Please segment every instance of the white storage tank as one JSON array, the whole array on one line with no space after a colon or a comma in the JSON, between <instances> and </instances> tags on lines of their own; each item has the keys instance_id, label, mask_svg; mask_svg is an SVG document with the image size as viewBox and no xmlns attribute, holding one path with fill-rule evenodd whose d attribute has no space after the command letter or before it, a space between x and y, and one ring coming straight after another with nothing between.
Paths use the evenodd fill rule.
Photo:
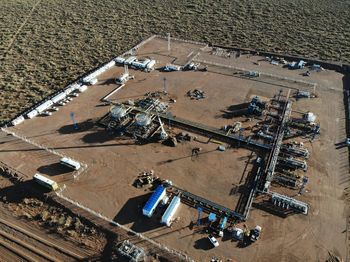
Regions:
<instances>
[{"instance_id":1,"label":"white storage tank","mask_svg":"<svg viewBox=\"0 0 350 262\"><path fill-rule=\"evenodd\" d=\"M174 216L177 210L180 205L181 201L179 196L175 196L170 203L168 207L164 213L161 219L161 223L162 223L168 226L168 228L171 224Z\"/></svg>"},{"instance_id":2,"label":"white storage tank","mask_svg":"<svg viewBox=\"0 0 350 262\"><path fill-rule=\"evenodd\" d=\"M119 120L125 116L127 112L126 108L122 105L119 105L111 107L110 112L111 112L111 116L115 119Z\"/></svg>"},{"instance_id":3,"label":"white storage tank","mask_svg":"<svg viewBox=\"0 0 350 262\"><path fill-rule=\"evenodd\" d=\"M150 115L146 114L148 113L139 113L135 116L136 124L140 126L148 126L151 122L152 121Z\"/></svg>"}]
</instances>

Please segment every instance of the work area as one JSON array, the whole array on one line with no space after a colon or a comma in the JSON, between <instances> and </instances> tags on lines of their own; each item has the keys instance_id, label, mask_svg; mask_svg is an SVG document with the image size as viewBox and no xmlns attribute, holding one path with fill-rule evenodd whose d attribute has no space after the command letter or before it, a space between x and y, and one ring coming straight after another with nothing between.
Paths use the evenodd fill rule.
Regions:
<instances>
[{"instance_id":1,"label":"work area","mask_svg":"<svg viewBox=\"0 0 350 262\"><path fill-rule=\"evenodd\" d=\"M342 74L331 70L318 70L318 65L297 61L281 62L282 58L269 58L211 47L205 44L155 36L108 62L15 119L2 132L2 145L1 160L32 178L47 184L68 198L146 237L185 254L198 261L209 261L213 256L224 261L229 258L239 261L263 261L274 255L285 259L292 256L292 261L322 259L337 245L338 252L345 253L345 235L339 234L347 224L342 214L345 207L340 198L343 186L341 182L348 166L347 147L337 148L333 144L346 138ZM120 244L119 250L129 257L129 242ZM144 257L144 251L132 246L140 254ZM35 150L36 145L40 145L43 149ZM23 137L31 144L29 149Z\"/></svg>"}]
</instances>

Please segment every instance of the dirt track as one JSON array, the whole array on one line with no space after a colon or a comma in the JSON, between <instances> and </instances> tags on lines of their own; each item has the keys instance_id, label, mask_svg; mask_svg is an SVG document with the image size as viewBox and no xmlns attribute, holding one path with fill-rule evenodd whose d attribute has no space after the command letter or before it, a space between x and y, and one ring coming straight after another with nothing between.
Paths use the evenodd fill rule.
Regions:
<instances>
[{"instance_id":1,"label":"dirt track","mask_svg":"<svg viewBox=\"0 0 350 262\"><path fill-rule=\"evenodd\" d=\"M350 9L349 1L332 1L328 0L316 1L303 0L293 1L266 0L260 1L256 0L247 2L236 0L228 0L217 2L198 0L189 2L184 0L178 1L121 1L108 0L104 1L52 0L48 1L26 0L4 1L0 1L0 57L1 61L0 88L0 123L9 119L24 108L40 100L48 94L61 88L68 82L106 60L128 49L142 39L156 33L164 35L169 32L174 36L189 39L219 44L295 54L324 59L350 61L350 33L349 29Z\"/></svg>"}]
</instances>

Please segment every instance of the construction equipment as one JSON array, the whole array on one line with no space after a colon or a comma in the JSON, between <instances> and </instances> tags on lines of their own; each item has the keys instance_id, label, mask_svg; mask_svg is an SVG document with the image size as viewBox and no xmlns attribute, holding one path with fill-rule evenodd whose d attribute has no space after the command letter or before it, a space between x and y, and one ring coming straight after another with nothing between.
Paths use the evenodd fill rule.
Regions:
<instances>
[{"instance_id":1,"label":"construction equipment","mask_svg":"<svg viewBox=\"0 0 350 262\"><path fill-rule=\"evenodd\" d=\"M160 180L159 177L155 176L154 177L154 172L152 169L150 172L146 172L146 171L141 172L135 180L133 184L136 188L141 188L145 186L146 185L150 185L154 183L155 181L159 181Z\"/></svg>"},{"instance_id":2,"label":"construction equipment","mask_svg":"<svg viewBox=\"0 0 350 262\"><path fill-rule=\"evenodd\" d=\"M187 96L191 98L192 99L197 99L195 100L204 99L206 98L204 91L197 89L193 89L195 90L190 90L187 92Z\"/></svg>"},{"instance_id":3,"label":"construction equipment","mask_svg":"<svg viewBox=\"0 0 350 262\"><path fill-rule=\"evenodd\" d=\"M250 236L250 230L244 223L243 227L243 231L244 235L245 238L249 238Z\"/></svg>"},{"instance_id":4,"label":"construction equipment","mask_svg":"<svg viewBox=\"0 0 350 262\"><path fill-rule=\"evenodd\" d=\"M236 227L232 229L232 236L234 240L239 241L243 240L244 234L243 230L239 228Z\"/></svg>"}]
</instances>

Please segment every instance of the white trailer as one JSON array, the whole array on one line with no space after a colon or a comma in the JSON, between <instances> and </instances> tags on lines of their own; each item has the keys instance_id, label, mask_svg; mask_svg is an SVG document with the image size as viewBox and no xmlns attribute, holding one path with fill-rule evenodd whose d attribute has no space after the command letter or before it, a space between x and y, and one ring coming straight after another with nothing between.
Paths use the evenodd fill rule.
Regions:
<instances>
[{"instance_id":1,"label":"white trailer","mask_svg":"<svg viewBox=\"0 0 350 262\"><path fill-rule=\"evenodd\" d=\"M79 87L78 91L82 93L82 92L86 91L88 87L85 85L83 85Z\"/></svg>"},{"instance_id":2,"label":"white trailer","mask_svg":"<svg viewBox=\"0 0 350 262\"><path fill-rule=\"evenodd\" d=\"M175 196L170 203L168 207L164 213L161 219L161 223L162 223L168 226L168 228L171 224L174 216L177 210L180 205L181 201L179 196Z\"/></svg>"},{"instance_id":3,"label":"white trailer","mask_svg":"<svg viewBox=\"0 0 350 262\"><path fill-rule=\"evenodd\" d=\"M81 169L79 168L81 167L80 163L77 162L69 158L64 157L62 158L61 158L60 162L61 164L69 167L75 170Z\"/></svg>"},{"instance_id":4,"label":"white trailer","mask_svg":"<svg viewBox=\"0 0 350 262\"><path fill-rule=\"evenodd\" d=\"M53 105L53 101L49 100L45 102L37 107L36 108L37 112L40 113L41 113L49 108Z\"/></svg>"},{"instance_id":5,"label":"white trailer","mask_svg":"<svg viewBox=\"0 0 350 262\"><path fill-rule=\"evenodd\" d=\"M52 98L51 97L51 101L54 103L57 103L62 100L66 98L66 94L64 91L58 94Z\"/></svg>"},{"instance_id":6,"label":"white trailer","mask_svg":"<svg viewBox=\"0 0 350 262\"><path fill-rule=\"evenodd\" d=\"M154 70L154 67L156 63L156 60L151 60L147 63L146 67L146 71L150 72L150 71Z\"/></svg>"},{"instance_id":7,"label":"white trailer","mask_svg":"<svg viewBox=\"0 0 350 262\"><path fill-rule=\"evenodd\" d=\"M133 56L131 56L125 60L124 63L124 64L129 65L137 59L137 57Z\"/></svg>"},{"instance_id":8,"label":"white trailer","mask_svg":"<svg viewBox=\"0 0 350 262\"><path fill-rule=\"evenodd\" d=\"M23 116L21 115L19 116L13 120L12 120L11 124L14 126L19 124L23 122L25 120Z\"/></svg>"},{"instance_id":9,"label":"white trailer","mask_svg":"<svg viewBox=\"0 0 350 262\"><path fill-rule=\"evenodd\" d=\"M33 118L39 114L37 110L35 109L33 110L26 114L26 115L29 119Z\"/></svg>"},{"instance_id":10,"label":"white trailer","mask_svg":"<svg viewBox=\"0 0 350 262\"><path fill-rule=\"evenodd\" d=\"M125 61L125 58L121 57L118 57L113 60L118 64L123 65Z\"/></svg>"}]
</instances>

